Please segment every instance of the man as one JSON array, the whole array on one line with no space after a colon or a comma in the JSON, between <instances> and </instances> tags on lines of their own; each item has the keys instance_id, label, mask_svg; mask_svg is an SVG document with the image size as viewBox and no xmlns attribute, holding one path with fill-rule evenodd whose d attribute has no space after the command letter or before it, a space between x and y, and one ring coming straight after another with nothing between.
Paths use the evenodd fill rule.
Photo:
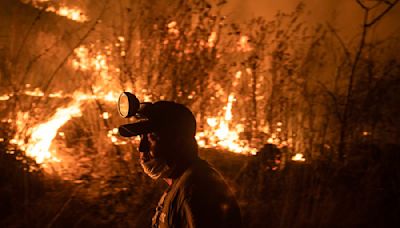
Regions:
<instances>
[{"instance_id":1,"label":"man","mask_svg":"<svg viewBox=\"0 0 400 228\"><path fill-rule=\"evenodd\" d=\"M197 144L195 139L196 127L196 121L190 110L183 105L168 101L160 101L153 104L147 104L138 111L139 121L135 123L121 126L119 130L121 135L127 137L140 135L141 139L139 148L140 154L140 161L145 173L154 179L163 178L169 186L161 198L152 221L152 227L241 227L241 218L239 208L234 196L220 174L205 161L199 158Z\"/></svg>"}]
</instances>

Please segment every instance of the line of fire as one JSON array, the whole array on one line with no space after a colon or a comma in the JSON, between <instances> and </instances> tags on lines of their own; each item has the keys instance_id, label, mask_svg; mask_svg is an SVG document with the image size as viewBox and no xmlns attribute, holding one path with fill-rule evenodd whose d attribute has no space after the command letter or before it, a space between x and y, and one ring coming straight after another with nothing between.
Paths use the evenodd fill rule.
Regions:
<instances>
[{"instance_id":1,"label":"line of fire","mask_svg":"<svg viewBox=\"0 0 400 228\"><path fill-rule=\"evenodd\" d=\"M180 0L81 0L0 0L0 227L149 227L159 198L165 189L164 181L153 181L145 175L139 162L140 137L121 137L118 126L133 122L133 118L123 119L118 115L117 102L121 93L130 91L143 102L172 101L185 105L192 111L197 123L195 138L197 143L199 156L221 172L236 198L241 212L243 227L396 227L400 224L400 132L400 55L399 0L299 1Z\"/></svg>"}]
</instances>

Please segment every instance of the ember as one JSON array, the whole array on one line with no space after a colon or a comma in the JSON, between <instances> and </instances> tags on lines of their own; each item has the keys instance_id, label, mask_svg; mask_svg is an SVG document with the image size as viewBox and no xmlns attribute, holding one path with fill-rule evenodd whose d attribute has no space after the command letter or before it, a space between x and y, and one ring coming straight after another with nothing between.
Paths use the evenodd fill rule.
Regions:
<instances>
[{"instance_id":1,"label":"ember","mask_svg":"<svg viewBox=\"0 0 400 228\"><path fill-rule=\"evenodd\" d=\"M6 101L10 99L10 95L1 95L0 97L0 101Z\"/></svg>"},{"instance_id":2,"label":"ember","mask_svg":"<svg viewBox=\"0 0 400 228\"><path fill-rule=\"evenodd\" d=\"M299 153L296 153L292 158L293 161L296 161L303 162L307 160L305 159L303 154Z\"/></svg>"}]
</instances>

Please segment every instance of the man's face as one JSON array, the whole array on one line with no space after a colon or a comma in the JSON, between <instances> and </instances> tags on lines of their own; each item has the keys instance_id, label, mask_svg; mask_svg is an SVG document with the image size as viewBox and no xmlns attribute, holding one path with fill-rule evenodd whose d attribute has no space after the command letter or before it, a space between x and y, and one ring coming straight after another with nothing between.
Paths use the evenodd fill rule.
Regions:
<instances>
[{"instance_id":1,"label":"man's face","mask_svg":"<svg viewBox=\"0 0 400 228\"><path fill-rule=\"evenodd\" d=\"M163 155L165 155L167 146L162 146L162 142L158 136L153 133L149 133L151 134L141 135L141 140L139 148L140 154L140 163L145 173L153 179L157 179L161 177L164 178L168 177L172 170L170 168L167 164L167 162Z\"/></svg>"},{"instance_id":2,"label":"man's face","mask_svg":"<svg viewBox=\"0 0 400 228\"><path fill-rule=\"evenodd\" d=\"M141 137L140 146L139 144L140 159L143 161L147 161L151 160L155 158L159 158L161 150L160 149L160 138L154 133L149 133L139 136Z\"/></svg>"}]
</instances>

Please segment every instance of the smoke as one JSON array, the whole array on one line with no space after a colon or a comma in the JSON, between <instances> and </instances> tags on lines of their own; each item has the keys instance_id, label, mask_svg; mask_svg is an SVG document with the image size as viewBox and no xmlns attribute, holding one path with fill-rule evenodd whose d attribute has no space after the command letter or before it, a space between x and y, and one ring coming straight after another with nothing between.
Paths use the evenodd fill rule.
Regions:
<instances>
[{"instance_id":1,"label":"smoke","mask_svg":"<svg viewBox=\"0 0 400 228\"><path fill-rule=\"evenodd\" d=\"M225 12L232 21L240 23L253 17L262 16L268 20L272 20L277 11L289 12L293 11L298 4L302 2L305 4L307 15L307 19L309 23L329 23L336 28L341 35L345 38L350 39L354 37L360 31L361 27L363 12L359 5L357 5L356 0L302 0L282 0L278 1L270 0L253 0L249 1L237 0L230 0L225 8ZM400 26L397 21L400 21L400 5L397 5L380 23L375 31L377 38L382 38L391 35L400 35ZM383 3L381 8L372 13L376 15L383 10Z\"/></svg>"}]
</instances>

